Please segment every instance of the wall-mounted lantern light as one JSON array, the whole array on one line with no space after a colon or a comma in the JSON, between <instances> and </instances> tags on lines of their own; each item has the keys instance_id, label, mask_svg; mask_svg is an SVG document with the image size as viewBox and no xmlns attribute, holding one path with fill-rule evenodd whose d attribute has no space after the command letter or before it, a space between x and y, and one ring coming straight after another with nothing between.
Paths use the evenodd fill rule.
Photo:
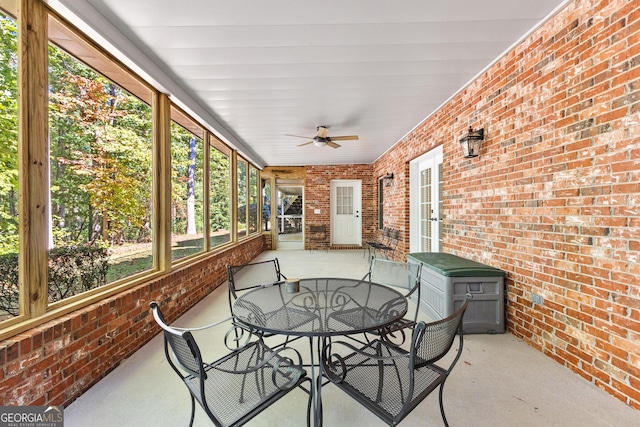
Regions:
<instances>
[{"instance_id":1,"label":"wall-mounted lantern light","mask_svg":"<svg viewBox=\"0 0 640 427\"><path fill-rule=\"evenodd\" d=\"M384 180L385 184L385 186L390 186L391 184L391 182L394 178L394 174L392 173L387 172L387 174L381 178Z\"/></svg>"},{"instance_id":2,"label":"wall-mounted lantern light","mask_svg":"<svg viewBox=\"0 0 640 427\"><path fill-rule=\"evenodd\" d=\"M477 157L480 150L481 142L484 138L484 128L474 131L472 127L470 126L467 133L464 137L459 140L463 150L464 158L470 158Z\"/></svg>"}]
</instances>

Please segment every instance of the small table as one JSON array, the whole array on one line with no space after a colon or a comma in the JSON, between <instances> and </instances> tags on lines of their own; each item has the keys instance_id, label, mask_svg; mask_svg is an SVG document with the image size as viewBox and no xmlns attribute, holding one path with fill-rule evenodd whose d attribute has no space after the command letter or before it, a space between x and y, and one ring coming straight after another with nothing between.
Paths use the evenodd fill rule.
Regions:
<instances>
[{"instance_id":1,"label":"small table","mask_svg":"<svg viewBox=\"0 0 640 427\"><path fill-rule=\"evenodd\" d=\"M236 300L232 308L233 314L237 319L248 327L258 331L293 336L307 336L310 340L312 395L315 426L322 425L321 386L322 382L321 341L331 336L355 334L383 328L402 318L406 314L408 306L406 298L397 290L365 280L338 278L310 278L300 280L299 292L290 294L285 292L285 286L278 285L255 289L246 293ZM315 375L315 352L318 357L318 376Z\"/></svg>"}]
</instances>

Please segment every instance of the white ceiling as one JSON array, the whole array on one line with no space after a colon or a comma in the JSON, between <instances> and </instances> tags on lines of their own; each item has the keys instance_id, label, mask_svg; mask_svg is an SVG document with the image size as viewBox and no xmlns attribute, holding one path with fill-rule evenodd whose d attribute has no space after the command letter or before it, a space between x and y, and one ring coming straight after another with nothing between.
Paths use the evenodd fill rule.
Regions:
<instances>
[{"instance_id":1,"label":"white ceiling","mask_svg":"<svg viewBox=\"0 0 640 427\"><path fill-rule=\"evenodd\" d=\"M564 0L293 0L56 0L50 4L78 25L78 16L89 25L80 27L107 44L109 49L212 128L224 139L260 166L369 163L374 161L557 8ZM338 141L342 148L296 146L307 141L284 134L314 136L318 125L328 126L328 136L359 134L359 141Z\"/></svg>"}]
</instances>

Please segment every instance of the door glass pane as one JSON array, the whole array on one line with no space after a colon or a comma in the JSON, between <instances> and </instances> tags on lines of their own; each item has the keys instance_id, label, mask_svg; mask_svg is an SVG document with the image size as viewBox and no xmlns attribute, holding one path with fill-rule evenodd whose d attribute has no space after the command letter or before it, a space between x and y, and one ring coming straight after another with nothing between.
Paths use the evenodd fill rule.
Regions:
<instances>
[{"instance_id":1,"label":"door glass pane","mask_svg":"<svg viewBox=\"0 0 640 427\"><path fill-rule=\"evenodd\" d=\"M421 240L420 245L422 251L430 252L431 250L432 233L431 224L432 211L431 182L431 168L420 171L420 232Z\"/></svg>"},{"instance_id":2,"label":"door glass pane","mask_svg":"<svg viewBox=\"0 0 640 427\"><path fill-rule=\"evenodd\" d=\"M336 211L338 215L352 215L354 211L353 202L353 187L336 187Z\"/></svg>"},{"instance_id":3,"label":"door glass pane","mask_svg":"<svg viewBox=\"0 0 640 427\"><path fill-rule=\"evenodd\" d=\"M443 195L442 191L443 187L443 164L439 162L438 167L438 216L437 214L438 219L437 236L435 236L437 239L437 251L441 253L442 247L442 231L440 226L443 216Z\"/></svg>"},{"instance_id":4,"label":"door glass pane","mask_svg":"<svg viewBox=\"0 0 640 427\"><path fill-rule=\"evenodd\" d=\"M384 179L378 179L378 229L382 230L384 227L384 183L383 185Z\"/></svg>"}]
</instances>

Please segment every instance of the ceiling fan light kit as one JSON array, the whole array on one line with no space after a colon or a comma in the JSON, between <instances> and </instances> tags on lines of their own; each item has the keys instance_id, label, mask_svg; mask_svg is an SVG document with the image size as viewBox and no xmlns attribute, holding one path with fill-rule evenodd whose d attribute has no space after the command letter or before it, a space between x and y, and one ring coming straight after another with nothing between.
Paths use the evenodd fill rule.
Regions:
<instances>
[{"instance_id":1,"label":"ceiling fan light kit","mask_svg":"<svg viewBox=\"0 0 640 427\"><path fill-rule=\"evenodd\" d=\"M320 138L314 138L313 143L316 147L322 147L326 146L328 141L319 139Z\"/></svg>"}]
</instances>

